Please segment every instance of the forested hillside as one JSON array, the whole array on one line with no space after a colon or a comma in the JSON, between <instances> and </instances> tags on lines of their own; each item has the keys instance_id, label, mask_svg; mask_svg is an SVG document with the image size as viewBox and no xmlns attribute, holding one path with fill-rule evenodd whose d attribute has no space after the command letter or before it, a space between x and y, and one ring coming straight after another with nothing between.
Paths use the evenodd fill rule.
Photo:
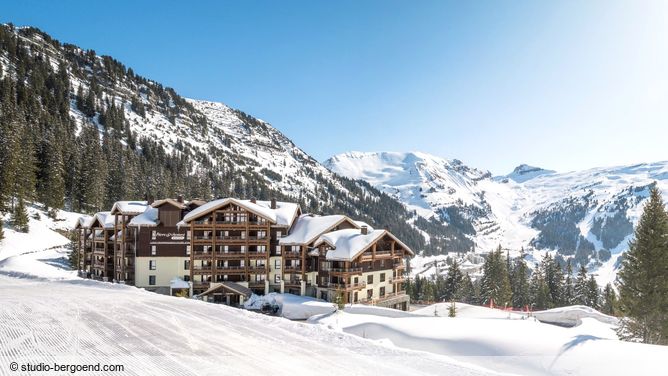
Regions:
<instances>
[{"instance_id":1,"label":"forested hillside","mask_svg":"<svg viewBox=\"0 0 668 376\"><path fill-rule=\"evenodd\" d=\"M223 104L185 99L173 90L143 77L113 58L57 41L35 28L18 28L4 24L0 29L0 202L3 212L10 212L13 224L18 227L23 226L26 202L39 202L50 208L66 208L74 211L90 213L109 207L115 200L182 195L207 199L224 196L270 198L298 201L305 212L344 213L379 227L387 227L414 249L435 253L469 246L470 241L458 230L433 224L419 218L394 199L365 183L334 175L269 124Z\"/></svg>"}]
</instances>

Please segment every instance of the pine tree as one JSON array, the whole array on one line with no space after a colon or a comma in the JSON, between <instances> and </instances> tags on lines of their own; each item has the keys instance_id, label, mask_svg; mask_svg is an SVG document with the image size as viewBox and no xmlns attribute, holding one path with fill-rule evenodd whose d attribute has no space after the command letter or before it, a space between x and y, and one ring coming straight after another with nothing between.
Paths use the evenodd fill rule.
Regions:
<instances>
[{"instance_id":1,"label":"pine tree","mask_svg":"<svg viewBox=\"0 0 668 376\"><path fill-rule=\"evenodd\" d=\"M540 310L548 308L549 300L549 290L546 283L541 271L538 268L532 275L530 282L530 286L531 306L534 309Z\"/></svg>"},{"instance_id":2,"label":"pine tree","mask_svg":"<svg viewBox=\"0 0 668 376\"><path fill-rule=\"evenodd\" d=\"M603 303L601 307L602 312L609 315L616 316L617 312L617 297L611 283L608 283L605 287L603 293Z\"/></svg>"},{"instance_id":3,"label":"pine tree","mask_svg":"<svg viewBox=\"0 0 668 376\"><path fill-rule=\"evenodd\" d=\"M547 308L553 308L563 304L563 273L558 262L546 253L541 263L541 267L547 288L548 292L548 304Z\"/></svg>"},{"instance_id":4,"label":"pine tree","mask_svg":"<svg viewBox=\"0 0 668 376\"><path fill-rule=\"evenodd\" d=\"M460 291L460 300L465 303L472 304L476 304L478 301L477 296L474 285L471 278L467 272L464 277L462 283Z\"/></svg>"},{"instance_id":5,"label":"pine tree","mask_svg":"<svg viewBox=\"0 0 668 376\"><path fill-rule=\"evenodd\" d=\"M41 164L38 182L38 188L40 201L44 204L46 208L50 208L49 214L55 218L56 209L62 208L64 204L65 189L64 172L64 168L60 146L53 132L49 132L48 136L44 143L40 157Z\"/></svg>"},{"instance_id":6,"label":"pine tree","mask_svg":"<svg viewBox=\"0 0 668 376\"><path fill-rule=\"evenodd\" d=\"M634 238L629 245L629 249L624 256L621 268L617 275L617 280L619 291L619 303L620 311L625 317L619 333L623 338L638 340L646 343L668 345L668 278L668 215L659 191L655 186L651 191L649 199L645 206L635 231Z\"/></svg>"},{"instance_id":7,"label":"pine tree","mask_svg":"<svg viewBox=\"0 0 668 376\"><path fill-rule=\"evenodd\" d=\"M597 283L593 276L591 274L587 282L586 305L592 308L597 309L599 308L599 297L600 295Z\"/></svg>"},{"instance_id":8,"label":"pine tree","mask_svg":"<svg viewBox=\"0 0 668 376\"><path fill-rule=\"evenodd\" d=\"M29 220L27 211L25 205L23 198L19 198L18 202L13 211L12 216L12 225L15 227L16 231L28 233L29 229Z\"/></svg>"},{"instance_id":9,"label":"pine tree","mask_svg":"<svg viewBox=\"0 0 668 376\"><path fill-rule=\"evenodd\" d=\"M483 267L483 274L481 281L480 297L485 305L493 300L496 305L505 306L511 304L512 292L510 286L509 275L500 245L497 250L488 254Z\"/></svg>"},{"instance_id":10,"label":"pine tree","mask_svg":"<svg viewBox=\"0 0 668 376\"><path fill-rule=\"evenodd\" d=\"M512 301L512 306L519 308L525 307L531 303L530 288L529 278L530 272L524 258L521 257L516 260L512 269L511 277Z\"/></svg>"},{"instance_id":11,"label":"pine tree","mask_svg":"<svg viewBox=\"0 0 668 376\"><path fill-rule=\"evenodd\" d=\"M459 267L457 260L454 260L452 264L448 267L447 276L444 281L444 293L442 297L443 301L460 300L461 298L461 292L464 276Z\"/></svg>"},{"instance_id":12,"label":"pine tree","mask_svg":"<svg viewBox=\"0 0 668 376\"><path fill-rule=\"evenodd\" d=\"M572 276L573 275L572 264L570 259L568 259L566 269L566 274L564 284L564 294L563 296L565 305L571 305L575 304L575 289Z\"/></svg>"},{"instance_id":13,"label":"pine tree","mask_svg":"<svg viewBox=\"0 0 668 376\"><path fill-rule=\"evenodd\" d=\"M585 266L581 265L575 282L574 289L574 303L581 305L587 305L588 301L588 297L589 287L587 281L587 270Z\"/></svg>"}]
</instances>

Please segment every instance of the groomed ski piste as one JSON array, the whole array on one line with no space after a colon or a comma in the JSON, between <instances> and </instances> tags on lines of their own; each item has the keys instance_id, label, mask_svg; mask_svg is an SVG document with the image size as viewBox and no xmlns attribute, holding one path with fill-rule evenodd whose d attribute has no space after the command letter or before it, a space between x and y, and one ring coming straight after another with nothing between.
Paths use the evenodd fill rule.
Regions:
<instances>
[{"instance_id":1,"label":"groomed ski piste","mask_svg":"<svg viewBox=\"0 0 668 376\"><path fill-rule=\"evenodd\" d=\"M304 323L190 299L164 296L133 287L81 279L67 267L68 239L58 232L73 227L78 214L59 212L60 221L53 221L35 207L30 207L30 234L20 234L5 226L5 239L0 242L0 375L31 374L11 371L10 364L118 364L124 367L122 372L95 373L113 375L241 375L260 374L283 375L488 375L504 374L527 375L647 375L661 373L668 348L619 341L613 331L617 320L586 307L578 306L534 313L534 317L481 307L458 304L456 318L447 317L449 304L443 303L408 312L365 306L350 306L341 311L314 316ZM272 299L279 302L291 301L290 312L302 313L320 304L305 300L310 306L300 311L300 299L279 296ZM556 324L541 323L536 318Z\"/></svg>"}]
</instances>

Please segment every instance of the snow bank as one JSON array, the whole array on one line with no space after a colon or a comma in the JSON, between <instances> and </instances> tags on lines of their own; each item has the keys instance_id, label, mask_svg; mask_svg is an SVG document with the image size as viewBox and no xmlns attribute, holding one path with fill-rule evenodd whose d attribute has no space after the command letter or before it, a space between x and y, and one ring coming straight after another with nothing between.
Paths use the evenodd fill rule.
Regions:
<instances>
[{"instance_id":1,"label":"snow bank","mask_svg":"<svg viewBox=\"0 0 668 376\"><path fill-rule=\"evenodd\" d=\"M604 323L609 324L614 326L619 325L619 321L616 317L608 316L590 307L579 305L573 306L563 307L542 311L533 312L532 315L542 322L551 323L571 327L580 325L583 318L592 318Z\"/></svg>"},{"instance_id":2,"label":"snow bank","mask_svg":"<svg viewBox=\"0 0 668 376\"><path fill-rule=\"evenodd\" d=\"M266 304L279 307L278 314L285 318L293 320L306 320L312 316L331 313L337 310L337 306L333 303L325 302L325 301L305 296L301 296L290 294L271 293L261 296L253 294L244 304L244 308L251 310L259 310Z\"/></svg>"},{"instance_id":3,"label":"snow bank","mask_svg":"<svg viewBox=\"0 0 668 376\"><path fill-rule=\"evenodd\" d=\"M336 332L346 332L401 348L416 350L447 356L460 361L503 372L525 375L601 375L660 374L664 368L663 360L668 354L668 347L639 344L619 341L608 319L577 307L569 307L551 312L551 318L562 322L575 315L582 314L577 325L569 328L545 323L521 313L512 313L457 303L457 318L447 317L448 302L426 307L420 310L393 317L386 315L381 311L367 310L354 313L344 310L331 315L315 316L308 322L324 326ZM438 317L434 316L434 310L440 313Z\"/></svg>"}]
</instances>

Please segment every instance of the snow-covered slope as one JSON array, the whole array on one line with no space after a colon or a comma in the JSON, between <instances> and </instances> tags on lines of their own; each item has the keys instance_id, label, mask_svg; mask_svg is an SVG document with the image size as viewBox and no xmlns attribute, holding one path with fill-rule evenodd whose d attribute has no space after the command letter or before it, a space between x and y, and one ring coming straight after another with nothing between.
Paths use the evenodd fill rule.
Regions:
<instances>
[{"instance_id":1,"label":"snow-covered slope","mask_svg":"<svg viewBox=\"0 0 668 376\"><path fill-rule=\"evenodd\" d=\"M477 252L487 252L498 245L516 252L524 247L537 260L544 251L556 251L564 258L572 257L576 263L586 264L597 273L600 284L614 279L616 262L620 254L627 249L629 240L651 186L656 183L664 194L668 194L668 162L662 162L561 173L523 165L507 176L492 178L490 174L464 165L458 161L451 161L421 153L352 152L335 156L324 162L332 171L345 176L363 179L400 200L411 209L416 209L421 216L438 218L446 226L472 226L473 230L465 231L475 243ZM453 249L460 252L467 249Z\"/></svg>"},{"instance_id":2,"label":"snow-covered slope","mask_svg":"<svg viewBox=\"0 0 668 376\"><path fill-rule=\"evenodd\" d=\"M404 349L389 348L359 337L331 331L325 328L190 299L164 296L133 287L82 279L67 267L68 240L62 234L76 223L77 213L59 212L57 221L50 220L38 207L31 207L30 233L24 234L5 228L5 239L0 241L0 360L0 375L12 374L11 363L28 364L122 365L124 370L118 374L137 375L243 375L260 374L283 375L378 375L434 375L444 373L462 375L492 375L496 372L458 362L443 356L431 355ZM66 372L45 372L44 374L70 374Z\"/></svg>"},{"instance_id":3,"label":"snow-covered slope","mask_svg":"<svg viewBox=\"0 0 668 376\"><path fill-rule=\"evenodd\" d=\"M384 310L375 311L368 306L361 310L348 309L333 314L314 317L309 321L333 329L379 341L393 347L410 349L445 355L459 360L506 373L522 375L654 375L663 372L663 358L668 355L668 347L624 342L618 340L611 324L591 317L581 318L578 325L569 328L543 323L526 315L456 303L457 313L455 319L447 316L449 303L439 303L408 314L391 315ZM557 322L570 316L572 311L582 311L577 307L566 307L558 312L554 311L551 318Z\"/></svg>"}]
</instances>

